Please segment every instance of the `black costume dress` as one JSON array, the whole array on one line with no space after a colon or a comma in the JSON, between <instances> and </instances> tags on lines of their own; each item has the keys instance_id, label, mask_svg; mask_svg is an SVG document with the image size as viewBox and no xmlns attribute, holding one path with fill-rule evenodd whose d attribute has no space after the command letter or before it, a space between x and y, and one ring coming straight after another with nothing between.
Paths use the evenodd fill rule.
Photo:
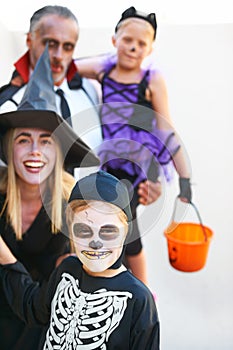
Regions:
<instances>
[{"instance_id":1,"label":"black costume dress","mask_svg":"<svg viewBox=\"0 0 233 350\"><path fill-rule=\"evenodd\" d=\"M51 221L43 206L31 226L23 235L23 240L17 240L13 228L6 222L6 218L4 214L0 217L0 233L14 255L25 265L33 280L41 282L48 279L55 266L55 262L59 256L69 251L69 240L63 233L53 234L51 231ZM42 327L36 327L30 328L14 314L6 299L0 279L0 350L36 350L41 336ZM4 195L0 195L0 213L5 199ZM66 229L65 226L62 232Z\"/></svg>"},{"instance_id":2,"label":"black costume dress","mask_svg":"<svg viewBox=\"0 0 233 350\"><path fill-rule=\"evenodd\" d=\"M0 267L0 273L7 296L14 310L28 323L32 325L41 323L47 325L45 337L41 339L40 349L71 349L125 350L159 350L159 322L155 303L152 295L148 288L128 271L122 272L114 277L108 278L89 276L82 268L81 262L75 257L69 257L63 261L52 274L48 283L39 288L38 283L34 283L22 264L18 262Z\"/></svg>"}]
</instances>

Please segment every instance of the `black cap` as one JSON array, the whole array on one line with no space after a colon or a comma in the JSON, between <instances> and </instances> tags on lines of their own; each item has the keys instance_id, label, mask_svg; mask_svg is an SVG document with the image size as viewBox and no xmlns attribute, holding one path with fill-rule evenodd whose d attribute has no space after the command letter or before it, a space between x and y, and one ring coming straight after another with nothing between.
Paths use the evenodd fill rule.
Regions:
<instances>
[{"instance_id":1,"label":"black cap","mask_svg":"<svg viewBox=\"0 0 233 350\"><path fill-rule=\"evenodd\" d=\"M122 182L114 176L104 171L100 170L99 171L91 174L83 178L78 181L73 189L68 202L75 200L94 200L107 202L113 204L117 206L123 210L127 216L129 223L132 219L132 215L130 207L130 202L127 188L123 182Z\"/></svg>"},{"instance_id":2,"label":"black cap","mask_svg":"<svg viewBox=\"0 0 233 350\"><path fill-rule=\"evenodd\" d=\"M132 231L132 215L130 207L130 202L128 192L126 185L114 176L104 171L100 170L98 172L94 173L83 178L78 181L73 189L68 202L75 200L95 200L110 203L115 205L124 211L127 216L128 220L128 231L121 254L119 257L109 269L117 269L121 266L125 251L126 244L129 243Z\"/></svg>"}]
</instances>

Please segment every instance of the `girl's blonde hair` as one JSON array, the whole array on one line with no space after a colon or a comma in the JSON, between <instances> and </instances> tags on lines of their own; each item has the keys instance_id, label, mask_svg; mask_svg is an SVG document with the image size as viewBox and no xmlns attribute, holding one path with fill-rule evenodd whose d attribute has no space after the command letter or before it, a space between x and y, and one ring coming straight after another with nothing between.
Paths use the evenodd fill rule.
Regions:
<instances>
[{"instance_id":1,"label":"girl's blonde hair","mask_svg":"<svg viewBox=\"0 0 233 350\"><path fill-rule=\"evenodd\" d=\"M4 138L4 143L3 148L5 152L8 166L1 169L0 188L0 192L6 195L5 203L0 214L1 217L6 210L6 216L7 222L11 224L16 234L17 239L22 239L22 212L20 191L17 182L17 175L14 168L13 151L12 153L15 131L15 129L10 129ZM63 156L58 141L55 139L56 149L56 160L54 170L47 180L47 189L51 195L51 201L49 206L51 211L51 229L52 233L58 233L62 227L62 216L63 200L68 201L72 189L75 183L75 178L63 169Z\"/></svg>"},{"instance_id":2,"label":"girl's blonde hair","mask_svg":"<svg viewBox=\"0 0 233 350\"><path fill-rule=\"evenodd\" d=\"M88 208L93 207L93 208L101 210L101 208L104 204L108 204L108 213L112 213L117 215L119 219L123 224L127 232L128 224L128 220L127 216L124 212L124 211L117 207L113 204L108 202L93 200L72 200L68 205L66 209L66 221L68 226L70 239L70 243L72 252L75 252L72 236L72 224L74 219L74 215Z\"/></svg>"},{"instance_id":3,"label":"girl's blonde hair","mask_svg":"<svg viewBox=\"0 0 233 350\"><path fill-rule=\"evenodd\" d=\"M119 23L117 31L115 34L116 39L120 33L121 35L122 30L123 30L130 24L135 23L139 24L138 23L145 26L146 29L150 32L151 32L152 36L152 41L154 41L154 30L150 23L139 18L134 18L130 17L130 18L125 19Z\"/></svg>"}]
</instances>

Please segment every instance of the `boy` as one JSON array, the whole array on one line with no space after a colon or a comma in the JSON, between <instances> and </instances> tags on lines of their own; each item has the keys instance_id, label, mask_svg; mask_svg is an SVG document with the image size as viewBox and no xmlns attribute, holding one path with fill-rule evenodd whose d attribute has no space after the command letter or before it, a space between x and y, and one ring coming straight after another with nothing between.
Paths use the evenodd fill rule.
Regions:
<instances>
[{"instance_id":1,"label":"boy","mask_svg":"<svg viewBox=\"0 0 233 350\"><path fill-rule=\"evenodd\" d=\"M48 283L41 286L33 282L21 263L16 260L0 237L0 271L6 295L10 304L16 313L28 324L47 324L46 338L41 340L41 349L90 349L159 350L159 322L156 308L152 294L146 286L129 272L122 264L124 244L130 240L130 228L132 221L128 192L124 184L113 176L103 171L98 171L78 181L72 191L66 213L70 236L76 255L65 259L53 273Z\"/></svg>"}]
</instances>

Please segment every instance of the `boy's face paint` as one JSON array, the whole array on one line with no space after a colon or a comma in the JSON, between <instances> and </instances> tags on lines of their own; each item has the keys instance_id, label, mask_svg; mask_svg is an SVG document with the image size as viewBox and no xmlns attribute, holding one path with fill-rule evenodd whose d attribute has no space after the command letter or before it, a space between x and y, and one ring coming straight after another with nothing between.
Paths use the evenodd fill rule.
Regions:
<instances>
[{"instance_id":1,"label":"boy's face paint","mask_svg":"<svg viewBox=\"0 0 233 350\"><path fill-rule=\"evenodd\" d=\"M83 264L86 271L94 272L101 272L106 270L114 264L121 254L123 245L127 232L127 228L120 219L117 213L109 212L107 203L102 207L97 209L90 207L74 215L74 219L72 225L72 237L74 241L75 251L79 259ZM117 209L119 213L119 209Z\"/></svg>"}]
</instances>

